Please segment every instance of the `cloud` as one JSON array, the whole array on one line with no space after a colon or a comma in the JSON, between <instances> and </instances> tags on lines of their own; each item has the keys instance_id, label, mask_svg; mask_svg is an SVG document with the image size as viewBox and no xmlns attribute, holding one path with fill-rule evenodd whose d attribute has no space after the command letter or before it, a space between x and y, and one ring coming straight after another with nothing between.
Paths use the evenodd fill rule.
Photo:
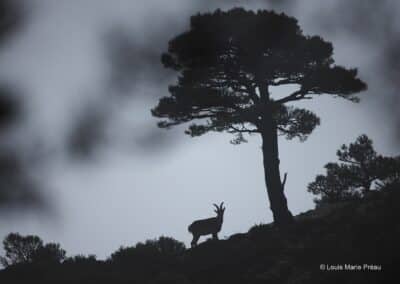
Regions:
<instances>
[{"instance_id":1,"label":"cloud","mask_svg":"<svg viewBox=\"0 0 400 284\"><path fill-rule=\"evenodd\" d=\"M0 211L12 209L24 210L29 209L39 209L43 208L45 204L44 199L40 192L39 187L38 189L39 183L34 178L30 176L28 166L24 163L19 155L12 149L2 147L0 150Z\"/></svg>"},{"instance_id":2,"label":"cloud","mask_svg":"<svg viewBox=\"0 0 400 284\"><path fill-rule=\"evenodd\" d=\"M142 96L145 94L132 92L132 87L144 81L150 81L162 85L171 78L171 72L169 72L162 67L160 59L161 55L161 47L166 46L165 38L158 38L157 35L148 35L148 39L144 41L136 38L134 32L129 32L129 28L115 27L107 32L104 40L106 57L109 63L110 75L109 87L118 93L130 93L131 95Z\"/></svg>"},{"instance_id":3,"label":"cloud","mask_svg":"<svg viewBox=\"0 0 400 284\"><path fill-rule=\"evenodd\" d=\"M21 108L20 103L16 97L9 88L4 86L0 86L0 135L15 123L21 113L20 114Z\"/></svg>"},{"instance_id":4,"label":"cloud","mask_svg":"<svg viewBox=\"0 0 400 284\"><path fill-rule=\"evenodd\" d=\"M369 80L375 87L371 87L375 97L375 111L379 113L381 117L387 119L387 124L391 126L397 144L400 143L400 99L399 89L400 91L400 63L399 59L400 55L400 19L398 16L400 12L400 2L387 0L377 1L369 1L357 0L351 1L339 0L334 2L332 9L326 10L324 13L316 14L316 19L324 30L334 34L346 34L349 39L354 39L359 41L361 46L367 47L370 51L369 58L370 66L365 72Z\"/></svg>"},{"instance_id":5,"label":"cloud","mask_svg":"<svg viewBox=\"0 0 400 284\"><path fill-rule=\"evenodd\" d=\"M19 0L14 1L10 0L0 0L0 41L4 41L7 37L15 33L16 31L21 25L23 21L24 11Z\"/></svg>"},{"instance_id":6,"label":"cloud","mask_svg":"<svg viewBox=\"0 0 400 284\"><path fill-rule=\"evenodd\" d=\"M95 151L98 145L103 144L105 137L105 129L107 126L106 111L98 105L87 104L78 114L73 123L69 136L68 134L67 148L68 152L75 157L86 158L93 157Z\"/></svg>"},{"instance_id":7,"label":"cloud","mask_svg":"<svg viewBox=\"0 0 400 284\"><path fill-rule=\"evenodd\" d=\"M14 129L19 126L23 118L23 103L17 91L9 86L6 82L0 85L0 189L0 211L3 212L12 209L42 208L44 204L44 200L38 189L38 183L30 176L29 169L25 162L23 157L13 142ZM24 20L24 11L19 1L0 0L0 44L3 46L7 44L11 36L18 32Z\"/></svg>"},{"instance_id":8,"label":"cloud","mask_svg":"<svg viewBox=\"0 0 400 284\"><path fill-rule=\"evenodd\" d=\"M106 62L107 70L103 70L106 75L103 85L94 87L99 89L99 95L85 107L80 109L74 119L68 140L68 151L76 157L88 158L97 153L100 146L111 145L118 143L117 139L129 139L128 144L132 150L136 147L139 152L153 152L162 148L163 144L175 139L165 131L158 129L156 125L156 121L152 119L150 111L152 105L142 103L151 101L155 103L159 97L167 95L168 84L175 80L176 74L170 70L165 69L162 65L160 60L163 49L167 47L167 30L174 29L170 26L160 25L144 38L139 33L128 26L114 25L105 30L101 41L104 58ZM133 118L129 127L123 122L120 113L128 111ZM116 133L114 129L120 129L124 134ZM125 135L130 131L133 135ZM156 137L156 141L149 141ZM110 137L110 132L115 134Z\"/></svg>"}]
</instances>

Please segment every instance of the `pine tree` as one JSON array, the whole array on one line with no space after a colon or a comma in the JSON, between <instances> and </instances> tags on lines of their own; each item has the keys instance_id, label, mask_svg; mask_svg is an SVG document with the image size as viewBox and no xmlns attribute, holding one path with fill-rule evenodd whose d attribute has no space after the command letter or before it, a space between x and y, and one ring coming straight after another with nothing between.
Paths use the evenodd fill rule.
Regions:
<instances>
[{"instance_id":1,"label":"pine tree","mask_svg":"<svg viewBox=\"0 0 400 284\"><path fill-rule=\"evenodd\" d=\"M152 111L153 116L165 119L159 122L159 127L165 128L195 120L200 123L191 124L186 133L192 136L198 136L210 131L227 132L236 135L232 143L246 142L244 134L261 134L266 186L275 224L282 225L292 222L293 218L288 208L283 183L280 177L278 143L278 135L284 135L287 139L298 138L303 142L320 121L316 114L303 108L297 108L288 104L326 94L347 99L351 101L359 101L354 94L365 89L367 85L357 77L357 70L334 65L332 44L317 36L304 36L295 18L269 11L247 11L241 8L236 8L225 12L218 10L213 13L198 14L191 17L190 29L170 40L167 52L162 55L162 61L165 67L179 71L178 83L169 87L169 96L163 97ZM293 92L281 98L274 98L270 91L270 87L289 85L296 88Z\"/></svg>"}]
</instances>

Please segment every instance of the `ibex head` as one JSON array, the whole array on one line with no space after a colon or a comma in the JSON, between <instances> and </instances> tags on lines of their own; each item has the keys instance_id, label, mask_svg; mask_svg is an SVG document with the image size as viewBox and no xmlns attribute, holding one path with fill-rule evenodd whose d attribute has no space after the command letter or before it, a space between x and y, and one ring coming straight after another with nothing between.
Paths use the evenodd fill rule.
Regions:
<instances>
[{"instance_id":1,"label":"ibex head","mask_svg":"<svg viewBox=\"0 0 400 284\"><path fill-rule=\"evenodd\" d=\"M221 204L219 206L215 204L213 204L216 209L214 211L217 215L217 217L223 219L224 211L225 211L225 207L223 207L224 202L221 202Z\"/></svg>"}]
</instances>

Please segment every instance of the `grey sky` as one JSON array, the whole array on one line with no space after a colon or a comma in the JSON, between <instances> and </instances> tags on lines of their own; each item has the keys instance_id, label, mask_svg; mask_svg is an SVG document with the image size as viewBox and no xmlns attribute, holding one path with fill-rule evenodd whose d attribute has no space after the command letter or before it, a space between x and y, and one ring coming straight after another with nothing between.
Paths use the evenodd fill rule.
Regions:
<instances>
[{"instance_id":1,"label":"grey sky","mask_svg":"<svg viewBox=\"0 0 400 284\"><path fill-rule=\"evenodd\" d=\"M374 140L377 151L386 154L398 154L397 127L398 83L390 78L399 72L399 65L394 63L393 46L400 42L399 24L395 17L400 10L397 1L345 1L283 1L220 1L150 0L146 1L110 0L34 0L25 2L28 18L23 28L0 49L0 78L18 86L26 111L24 119L7 138L28 162L31 173L38 181L49 206L45 211L7 211L0 214L0 238L13 231L39 235L46 241L59 241L69 254L92 253L104 259L121 245L129 245L165 234L188 243L190 237L186 227L194 219L213 215L211 203L225 201L227 207L221 236L247 231L253 224L270 222L272 218L268 205L264 181L259 137L250 137L249 143L236 146L229 144L230 136L216 133L193 139L185 136L182 127L168 131L158 129L150 113L158 98L167 94L168 84L174 82L174 73L164 70L159 62L160 53L167 48L167 40L188 28L189 16L195 13L242 5L248 8L275 8L297 18L305 34L316 34L333 43L336 64L359 68L360 77L370 85L368 91L361 94L361 103L355 104L343 100L323 97L301 103L321 116L321 124L306 142L280 140L281 171L289 173L286 191L289 207L295 214L313 208L312 196L306 192L306 186L319 173L323 172L323 165L335 158L335 151L341 144L353 141L359 134L366 133ZM89 150L77 153L70 140L79 128L94 131L96 140L78 140ZM118 58L119 52L128 52L126 61ZM288 90L276 89L273 93L280 94Z\"/></svg>"}]
</instances>

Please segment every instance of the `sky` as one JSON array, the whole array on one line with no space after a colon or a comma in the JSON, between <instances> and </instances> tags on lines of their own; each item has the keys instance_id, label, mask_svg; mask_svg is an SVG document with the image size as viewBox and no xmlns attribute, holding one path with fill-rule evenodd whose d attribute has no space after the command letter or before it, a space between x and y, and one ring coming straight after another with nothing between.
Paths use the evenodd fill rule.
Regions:
<instances>
[{"instance_id":1,"label":"sky","mask_svg":"<svg viewBox=\"0 0 400 284\"><path fill-rule=\"evenodd\" d=\"M0 239L10 232L39 235L46 242L59 242L69 255L82 254L95 254L103 260L122 245L126 246L163 235L172 237L189 244L191 237L186 227L194 220L214 216L212 203L226 203L225 218L220 238L246 231L253 225L272 222L264 181L260 137L252 136L247 144L232 146L229 134L211 133L198 138L190 138L184 134L184 125L168 130L157 129L157 119L151 116L150 109L156 105L159 98L168 94L168 85L175 82L177 73L162 68L160 54L167 49L168 40L188 29L190 16L197 13L242 6L248 9L273 9L297 18L305 34L318 35L333 43L335 64L358 68L360 77L368 84L368 90L360 94L361 102L357 104L324 96L296 104L315 111L321 117L321 124L305 142L279 140L282 173L289 172L285 190L290 210L295 214L313 209L313 196L306 191L307 184L323 171L323 165L335 159L335 153L341 144L352 142L363 132L372 137L377 152L388 155L399 154L400 121L398 113L400 102L397 92L400 67L396 46L400 43L399 2L393 1L330 0L326 1L269 1L103 0L20 0L24 18L17 30L0 46L0 78L3 85L11 86L14 96L21 104L21 116L13 126L1 133L0 151L7 153L20 164L29 180L27 190L34 197L21 204L0 207ZM275 88L272 93L279 96L289 91L284 88Z\"/></svg>"}]
</instances>

